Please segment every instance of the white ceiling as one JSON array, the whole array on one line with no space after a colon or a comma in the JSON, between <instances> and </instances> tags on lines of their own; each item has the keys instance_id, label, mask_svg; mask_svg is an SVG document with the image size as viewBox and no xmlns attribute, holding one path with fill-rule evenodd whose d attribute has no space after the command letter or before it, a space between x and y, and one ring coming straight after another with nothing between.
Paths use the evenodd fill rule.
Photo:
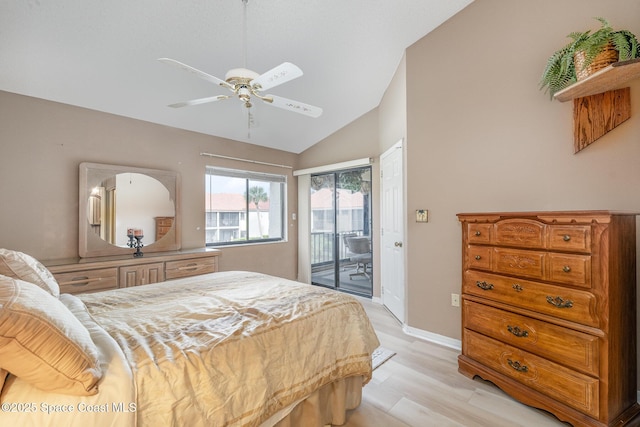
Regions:
<instances>
[{"instance_id":1,"label":"white ceiling","mask_svg":"<svg viewBox=\"0 0 640 427\"><path fill-rule=\"evenodd\" d=\"M243 66L243 2L238 0L1 0L0 5L0 90L22 94L296 153L301 152L377 106L407 48L467 5L473 0L249 0L247 8L247 67L260 74L286 61L297 64L305 73L302 77L271 89L269 93L324 108L320 118L311 118L258 102L254 103L256 125L249 130L244 106L235 99L176 109L166 107L171 103L231 92L183 71L159 62L156 58L167 57L183 62L221 79L229 69Z\"/></svg>"}]
</instances>

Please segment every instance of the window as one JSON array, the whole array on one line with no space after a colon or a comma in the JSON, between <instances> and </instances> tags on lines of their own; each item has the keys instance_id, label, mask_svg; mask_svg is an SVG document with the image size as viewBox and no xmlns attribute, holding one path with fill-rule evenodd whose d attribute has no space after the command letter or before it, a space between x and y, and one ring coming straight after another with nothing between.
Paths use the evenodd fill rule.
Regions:
<instances>
[{"instance_id":1,"label":"window","mask_svg":"<svg viewBox=\"0 0 640 427\"><path fill-rule=\"evenodd\" d=\"M286 176L212 167L207 167L206 172L205 194L206 244L212 246L285 240L285 226Z\"/></svg>"}]
</instances>

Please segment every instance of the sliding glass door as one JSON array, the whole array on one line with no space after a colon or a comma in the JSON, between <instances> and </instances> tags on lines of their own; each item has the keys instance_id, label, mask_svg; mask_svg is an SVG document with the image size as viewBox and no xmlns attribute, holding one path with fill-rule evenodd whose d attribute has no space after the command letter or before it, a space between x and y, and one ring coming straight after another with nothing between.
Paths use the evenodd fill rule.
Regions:
<instances>
[{"instance_id":1,"label":"sliding glass door","mask_svg":"<svg viewBox=\"0 0 640 427\"><path fill-rule=\"evenodd\" d=\"M311 248L312 282L314 284L364 296L372 297L371 200L371 166L320 174L311 176Z\"/></svg>"}]
</instances>

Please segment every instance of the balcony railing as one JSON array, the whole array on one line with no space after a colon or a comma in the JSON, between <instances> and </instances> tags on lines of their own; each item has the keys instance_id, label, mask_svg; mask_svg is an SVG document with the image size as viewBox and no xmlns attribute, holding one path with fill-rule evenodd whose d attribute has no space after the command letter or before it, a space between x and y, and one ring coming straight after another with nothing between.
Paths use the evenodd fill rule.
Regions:
<instances>
[{"instance_id":1,"label":"balcony railing","mask_svg":"<svg viewBox=\"0 0 640 427\"><path fill-rule=\"evenodd\" d=\"M311 261L312 269L320 267L324 265L333 263L335 255L334 246L336 243L335 233L327 232L311 232ZM353 230L351 231L338 233L337 239L338 249L338 259L342 261L348 259L346 246L344 240L344 235L353 236L363 236L363 230Z\"/></svg>"}]
</instances>

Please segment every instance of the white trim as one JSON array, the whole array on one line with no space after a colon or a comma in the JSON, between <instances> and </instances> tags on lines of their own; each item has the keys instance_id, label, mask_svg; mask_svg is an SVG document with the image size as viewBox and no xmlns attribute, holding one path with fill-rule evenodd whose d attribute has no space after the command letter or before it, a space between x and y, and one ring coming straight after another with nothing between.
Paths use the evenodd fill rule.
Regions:
<instances>
[{"instance_id":1,"label":"white trim","mask_svg":"<svg viewBox=\"0 0 640 427\"><path fill-rule=\"evenodd\" d=\"M297 280L304 283L311 283L311 241L310 237L311 227L310 188L310 183L311 179L310 175L297 176L298 184L298 205L297 209L298 235L298 273Z\"/></svg>"},{"instance_id":2,"label":"white trim","mask_svg":"<svg viewBox=\"0 0 640 427\"><path fill-rule=\"evenodd\" d=\"M372 158L363 158L360 159L348 161L304 169L296 170L293 171L293 176L308 175L319 173L339 170L343 169L347 169L356 167L370 165L372 162Z\"/></svg>"},{"instance_id":3,"label":"white trim","mask_svg":"<svg viewBox=\"0 0 640 427\"><path fill-rule=\"evenodd\" d=\"M404 218L402 221L402 242L406 241L407 231L407 222L405 217L406 207L406 180L404 142L404 138L402 138L380 155L380 175L379 192L380 220L381 226L379 231L380 245L379 251L382 253L383 246L383 214L384 208L382 205L384 198L384 181L382 177L384 159L400 149L402 153L401 158L402 178L402 201L400 218ZM407 264L406 255L403 255L402 276L403 276L402 285L402 313L403 319L399 319L405 326L408 315L408 301L407 297L408 293L407 278ZM380 269L381 303L391 312L384 302L384 296L385 276L382 270L387 268L384 260L380 259ZM396 317L396 314L392 314Z\"/></svg>"},{"instance_id":4,"label":"white trim","mask_svg":"<svg viewBox=\"0 0 640 427\"><path fill-rule=\"evenodd\" d=\"M401 322L402 330L406 335L411 336L430 342L450 348L461 351L461 341L453 338L411 327ZM392 315L388 308L382 304L380 297L373 297L372 302L379 304ZM639 402L640 400L640 389L639 391Z\"/></svg>"},{"instance_id":5,"label":"white trim","mask_svg":"<svg viewBox=\"0 0 640 427\"><path fill-rule=\"evenodd\" d=\"M460 351L461 351L461 341L456 339L426 331L414 328L403 324L403 332L408 335L441 345Z\"/></svg>"}]
</instances>

